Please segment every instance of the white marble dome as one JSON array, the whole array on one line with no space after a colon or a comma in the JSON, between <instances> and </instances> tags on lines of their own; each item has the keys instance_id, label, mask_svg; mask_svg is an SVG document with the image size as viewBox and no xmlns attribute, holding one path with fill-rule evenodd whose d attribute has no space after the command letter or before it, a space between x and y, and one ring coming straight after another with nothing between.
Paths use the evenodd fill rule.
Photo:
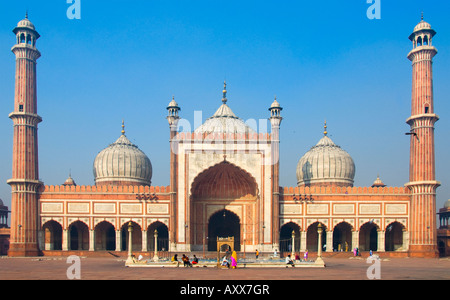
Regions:
<instances>
[{"instance_id":1,"label":"white marble dome","mask_svg":"<svg viewBox=\"0 0 450 300\"><path fill-rule=\"evenodd\" d=\"M93 171L96 185L151 185L152 173L152 165L149 158L135 145L131 143L125 135L123 130L122 134L116 142L110 145L99 153L95 159L93 167Z\"/></svg>"},{"instance_id":2,"label":"white marble dome","mask_svg":"<svg viewBox=\"0 0 450 300\"><path fill-rule=\"evenodd\" d=\"M227 104L227 95L226 82L224 82L224 85L222 103L223 103L218 109L213 116L208 119L199 127L195 129L195 133L206 133L208 134L221 133L230 134L237 133L241 134L246 133L255 133L255 131L242 120L235 115L231 109Z\"/></svg>"},{"instance_id":3,"label":"white marble dome","mask_svg":"<svg viewBox=\"0 0 450 300\"><path fill-rule=\"evenodd\" d=\"M297 178L299 186L325 185L346 186L353 186L355 173L355 165L353 160L347 152L337 145L326 135L300 159L297 168Z\"/></svg>"},{"instance_id":4,"label":"white marble dome","mask_svg":"<svg viewBox=\"0 0 450 300\"><path fill-rule=\"evenodd\" d=\"M199 127L195 131L195 133L209 133L207 134L216 133L255 133L255 131L250 127L242 120L235 115L230 108L225 102L219 108L213 116L208 119Z\"/></svg>"},{"instance_id":5,"label":"white marble dome","mask_svg":"<svg viewBox=\"0 0 450 300\"><path fill-rule=\"evenodd\" d=\"M444 205L444 208L450 208L450 199L449 200L448 199Z\"/></svg>"},{"instance_id":6,"label":"white marble dome","mask_svg":"<svg viewBox=\"0 0 450 300\"><path fill-rule=\"evenodd\" d=\"M430 30L432 29L430 24L426 22L423 20L421 20L415 27L413 31L414 32L416 32L422 30Z\"/></svg>"}]
</instances>

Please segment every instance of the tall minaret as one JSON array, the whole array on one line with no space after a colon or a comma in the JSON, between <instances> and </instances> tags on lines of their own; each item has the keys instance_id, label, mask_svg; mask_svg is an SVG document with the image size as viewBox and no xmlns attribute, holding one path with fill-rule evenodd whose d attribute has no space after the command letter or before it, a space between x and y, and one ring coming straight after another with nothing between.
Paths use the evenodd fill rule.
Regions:
<instances>
[{"instance_id":1,"label":"tall minaret","mask_svg":"<svg viewBox=\"0 0 450 300\"><path fill-rule=\"evenodd\" d=\"M410 127L410 176L408 186L412 193L410 215L410 251L412 256L437 256L436 211L436 189L440 184L435 177L435 157L434 134L434 124L440 118L434 113L432 59L438 52L432 44L432 39L436 33L426 21L422 19L408 38L413 42L413 49L408 55L408 59L412 61L413 72L412 81L412 105L411 116L406 120Z\"/></svg>"},{"instance_id":2,"label":"tall minaret","mask_svg":"<svg viewBox=\"0 0 450 300\"><path fill-rule=\"evenodd\" d=\"M270 113L271 131L272 173L272 221L273 225L272 238L273 247L279 249L280 223L279 215L280 215L280 207L279 178L279 171L280 163L279 165L280 153L280 127L282 120L281 114L282 108L275 97L274 101L269 109Z\"/></svg>"},{"instance_id":3,"label":"tall minaret","mask_svg":"<svg viewBox=\"0 0 450 300\"><path fill-rule=\"evenodd\" d=\"M178 154L177 156L178 148L178 144L176 138L178 127L178 123L180 119L179 114L180 108L173 97L167 108L168 112L167 119L169 123L170 133L170 210L169 233L169 239L170 247L169 251L175 251L176 245L177 211L177 168Z\"/></svg>"},{"instance_id":4,"label":"tall minaret","mask_svg":"<svg viewBox=\"0 0 450 300\"><path fill-rule=\"evenodd\" d=\"M35 256L39 254L38 233L40 228L38 214L39 210L38 191L41 184L39 180L38 157L38 124L43 120L37 113L36 68L36 60L42 55L36 48L36 41L40 36L26 15L25 20L21 20L13 31L16 36L16 45L11 49L16 57L15 95L14 110L9 116L12 120L14 129L13 142L12 178L6 182L12 187L11 230L9 256Z\"/></svg>"}]
</instances>

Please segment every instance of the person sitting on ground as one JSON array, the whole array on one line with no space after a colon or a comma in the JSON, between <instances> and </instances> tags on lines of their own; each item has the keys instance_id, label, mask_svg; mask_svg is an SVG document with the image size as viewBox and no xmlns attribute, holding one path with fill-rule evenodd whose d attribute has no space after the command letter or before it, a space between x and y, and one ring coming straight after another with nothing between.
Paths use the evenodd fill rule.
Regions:
<instances>
[{"instance_id":1,"label":"person sitting on ground","mask_svg":"<svg viewBox=\"0 0 450 300\"><path fill-rule=\"evenodd\" d=\"M182 260L184 264L184 267L192 267L192 263L191 265L189 258L184 254L183 253Z\"/></svg>"},{"instance_id":2,"label":"person sitting on ground","mask_svg":"<svg viewBox=\"0 0 450 300\"><path fill-rule=\"evenodd\" d=\"M198 257L197 259L196 255L193 255L194 258L193 259L192 264L198 264Z\"/></svg>"},{"instance_id":3,"label":"person sitting on ground","mask_svg":"<svg viewBox=\"0 0 450 300\"><path fill-rule=\"evenodd\" d=\"M290 253L286 258L286 264L288 265L292 265L292 267L294 267L294 263L292 259Z\"/></svg>"},{"instance_id":4,"label":"person sitting on ground","mask_svg":"<svg viewBox=\"0 0 450 300\"><path fill-rule=\"evenodd\" d=\"M171 258L171 262L174 264L177 264L177 268L179 266L179 262L177 256L177 254L176 254Z\"/></svg>"},{"instance_id":5,"label":"person sitting on ground","mask_svg":"<svg viewBox=\"0 0 450 300\"><path fill-rule=\"evenodd\" d=\"M222 261L221 265L225 267L228 267L229 269L230 265L229 262L226 255L225 255L222 260Z\"/></svg>"}]
</instances>

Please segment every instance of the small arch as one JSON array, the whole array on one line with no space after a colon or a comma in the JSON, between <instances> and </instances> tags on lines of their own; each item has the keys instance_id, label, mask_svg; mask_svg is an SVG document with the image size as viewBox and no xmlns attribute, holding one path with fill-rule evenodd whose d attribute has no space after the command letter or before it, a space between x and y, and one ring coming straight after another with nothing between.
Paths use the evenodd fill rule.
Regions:
<instances>
[{"instance_id":1,"label":"small arch","mask_svg":"<svg viewBox=\"0 0 450 300\"><path fill-rule=\"evenodd\" d=\"M69 244L70 250L89 250L89 229L87 224L79 220L74 222L69 226L69 237L70 239Z\"/></svg>"},{"instance_id":2,"label":"small arch","mask_svg":"<svg viewBox=\"0 0 450 300\"><path fill-rule=\"evenodd\" d=\"M420 35L417 40L417 46L422 46L422 38Z\"/></svg>"},{"instance_id":3,"label":"small arch","mask_svg":"<svg viewBox=\"0 0 450 300\"><path fill-rule=\"evenodd\" d=\"M62 250L62 227L60 223L54 220L50 220L43 225L44 236L45 242L44 249L47 250Z\"/></svg>"},{"instance_id":4,"label":"small arch","mask_svg":"<svg viewBox=\"0 0 450 300\"><path fill-rule=\"evenodd\" d=\"M147 243L148 251L154 251L155 249L155 240L154 236L155 230L156 230L158 234L157 241L157 251L162 251L164 252L169 250L169 231L167 225L159 221L157 221L148 226L147 233Z\"/></svg>"},{"instance_id":5,"label":"small arch","mask_svg":"<svg viewBox=\"0 0 450 300\"><path fill-rule=\"evenodd\" d=\"M25 35L23 32L21 35L20 33L20 43L25 43L26 40Z\"/></svg>"},{"instance_id":6,"label":"small arch","mask_svg":"<svg viewBox=\"0 0 450 300\"><path fill-rule=\"evenodd\" d=\"M317 252L318 250L318 225L321 224L323 229L322 234L322 250L325 250L325 247L327 239L327 232L326 227L323 223L319 222L315 222L309 226L306 233L307 235L306 249L309 251L313 252Z\"/></svg>"},{"instance_id":7,"label":"small arch","mask_svg":"<svg viewBox=\"0 0 450 300\"><path fill-rule=\"evenodd\" d=\"M95 226L95 249L98 250L114 251L116 248L116 240L115 227L110 222L106 221L102 221Z\"/></svg>"},{"instance_id":8,"label":"small arch","mask_svg":"<svg viewBox=\"0 0 450 300\"><path fill-rule=\"evenodd\" d=\"M430 113L430 107L428 103L427 102L424 106L424 113L426 114Z\"/></svg>"},{"instance_id":9,"label":"small arch","mask_svg":"<svg viewBox=\"0 0 450 300\"><path fill-rule=\"evenodd\" d=\"M281 253L285 252L289 254L292 252L300 251L300 226L294 222L290 222L285 224L280 228L280 249L279 249ZM294 241L294 249L292 249L292 232L296 233L295 234Z\"/></svg>"},{"instance_id":10,"label":"small arch","mask_svg":"<svg viewBox=\"0 0 450 300\"><path fill-rule=\"evenodd\" d=\"M403 248L403 233L405 229L404 225L396 221L391 223L386 227L385 236L385 251L395 251L402 250Z\"/></svg>"},{"instance_id":11,"label":"small arch","mask_svg":"<svg viewBox=\"0 0 450 300\"><path fill-rule=\"evenodd\" d=\"M132 250L135 251L141 251L142 249L142 233L141 226L135 222L129 221L124 224L123 225L121 229L122 244L120 245L122 251L128 250L129 240L129 234L128 230L129 224L131 222L133 230L132 233Z\"/></svg>"},{"instance_id":12,"label":"small arch","mask_svg":"<svg viewBox=\"0 0 450 300\"><path fill-rule=\"evenodd\" d=\"M360 251L370 251L368 250L377 251L378 249L378 232L379 228L378 225L372 222L368 222L363 224L360 228L359 233L359 244L358 246Z\"/></svg>"},{"instance_id":13,"label":"small arch","mask_svg":"<svg viewBox=\"0 0 450 300\"><path fill-rule=\"evenodd\" d=\"M350 250L351 252L352 242L352 233L353 229L351 225L344 221L339 223L334 227L333 234L333 250L336 251L344 251L346 252Z\"/></svg>"},{"instance_id":14,"label":"small arch","mask_svg":"<svg viewBox=\"0 0 450 300\"><path fill-rule=\"evenodd\" d=\"M425 35L423 39L423 45L428 45L428 35Z\"/></svg>"}]
</instances>

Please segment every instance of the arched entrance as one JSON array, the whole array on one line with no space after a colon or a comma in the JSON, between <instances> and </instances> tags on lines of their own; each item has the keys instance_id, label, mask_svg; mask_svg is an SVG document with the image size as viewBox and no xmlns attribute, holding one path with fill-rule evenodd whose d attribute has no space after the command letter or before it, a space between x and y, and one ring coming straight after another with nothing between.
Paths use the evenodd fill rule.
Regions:
<instances>
[{"instance_id":1,"label":"arched entrance","mask_svg":"<svg viewBox=\"0 0 450 300\"><path fill-rule=\"evenodd\" d=\"M370 223L366 223L360 228L359 237L359 250L362 251L377 251L378 249L378 227L376 224L372 223L368 222Z\"/></svg>"},{"instance_id":2,"label":"arched entrance","mask_svg":"<svg viewBox=\"0 0 450 300\"><path fill-rule=\"evenodd\" d=\"M234 237L234 251L240 251L240 236L241 234L240 221L238 216L230 211L226 210L221 210L212 215L208 223L208 251L217 251L217 238L224 237Z\"/></svg>"},{"instance_id":3,"label":"arched entrance","mask_svg":"<svg viewBox=\"0 0 450 300\"><path fill-rule=\"evenodd\" d=\"M101 250L114 251L116 248L115 228L112 224L106 221L103 221L95 226L95 249L97 250Z\"/></svg>"},{"instance_id":4,"label":"arched entrance","mask_svg":"<svg viewBox=\"0 0 450 300\"><path fill-rule=\"evenodd\" d=\"M155 240L154 235L156 230L158 234L157 241L157 251L168 251L169 247L169 238L168 227L164 224L163 223L159 221L152 224L148 227L147 234L147 239L148 251L154 251L155 249Z\"/></svg>"},{"instance_id":5,"label":"arched entrance","mask_svg":"<svg viewBox=\"0 0 450 300\"><path fill-rule=\"evenodd\" d=\"M135 251L141 251L142 249L142 233L140 225L134 222L132 222L131 221L133 227L132 236L132 250ZM126 222L122 227L121 230L121 242L122 240L121 250L124 251L128 250L129 233L128 231L129 223L131 222Z\"/></svg>"},{"instance_id":6,"label":"arched entrance","mask_svg":"<svg viewBox=\"0 0 450 300\"><path fill-rule=\"evenodd\" d=\"M333 247L334 251L351 251L352 249L352 229L351 225L345 222L342 222L335 226L334 230L333 231Z\"/></svg>"},{"instance_id":7,"label":"arched entrance","mask_svg":"<svg viewBox=\"0 0 450 300\"><path fill-rule=\"evenodd\" d=\"M300 227L296 224L292 222L283 225L280 230L280 252L282 253L284 252L289 254L293 252L292 251L296 252L300 251ZM292 234L293 230L295 234L294 246L294 249L292 249Z\"/></svg>"},{"instance_id":8,"label":"arched entrance","mask_svg":"<svg viewBox=\"0 0 450 300\"><path fill-rule=\"evenodd\" d=\"M89 231L88 226L84 223L80 221L76 221L69 226L70 241L69 246L70 244L70 250L88 250L89 248Z\"/></svg>"},{"instance_id":9,"label":"arched entrance","mask_svg":"<svg viewBox=\"0 0 450 300\"><path fill-rule=\"evenodd\" d=\"M321 238L322 244L322 250L325 250L325 247L327 239L327 232L326 227L323 223L315 222L308 227L307 232L307 242L306 249L311 252L317 252L318 250L318 225L321 224L322 226L322 240Z\"/></svg>"},{"instance_id":10,"label":"arched entrance","mask_svg":"<svg viewBox=\"0 0 450 300\"><path fill-rule=\"evenodd\" d=\"M45 250L62 250L62 226L57 222L53 220L47 222L43 225L43 229L45 238Z\"/></svg>"},{"instance_id":11,"label":"arched entrance","mask_svg":"<svg viewBox=\"0 0 450 300\"><path fill-rule=\"evenodd\" d=\"M404 226L397 222L393 222L395 223L392 223L386 227L385 236L385 251L396 251L403 247L403 236Z\"/></svg>"},{"instance_id":12,"label":"arched entrance","mask_svg":"<svg viewBox=\"0 0 450 300\"><path fill-rule=\"evenodd\" d=\"M241 247L258 244L261 231L257 225L261 224L258 200L258 189L254 177L244 170L225 160L224 161L205 170L196 177L191 185L190 212L186 228L187 240L193 250L217 251L216 237L235 236L235 251L241 251Z\"/></svg>"}]
</instances>

